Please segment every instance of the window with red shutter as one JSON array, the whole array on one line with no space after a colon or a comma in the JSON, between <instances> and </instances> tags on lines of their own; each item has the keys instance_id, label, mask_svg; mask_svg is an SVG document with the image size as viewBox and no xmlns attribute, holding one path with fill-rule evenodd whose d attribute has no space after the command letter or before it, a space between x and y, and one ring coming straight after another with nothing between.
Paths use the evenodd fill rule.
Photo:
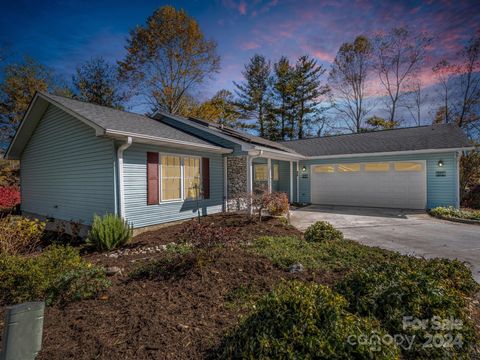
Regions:
<instances>
[{"instance_id":1,"label":"window with red shutter","mask_svg":"<svg viewBox=\"0 0 480 360\"><path fill-rule=\"evenodd\" d=\"M147 152L147 205L153 205L159 203L159 154L156 152Z\"/></svg>"}]
</instances>

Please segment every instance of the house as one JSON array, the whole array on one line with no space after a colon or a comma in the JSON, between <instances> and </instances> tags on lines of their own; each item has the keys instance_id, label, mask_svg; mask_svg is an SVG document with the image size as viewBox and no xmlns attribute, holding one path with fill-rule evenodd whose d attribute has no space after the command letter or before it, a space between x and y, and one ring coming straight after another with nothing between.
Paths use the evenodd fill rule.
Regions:
<instances>
[{"instance_id":1,"label":"house","mask_svg":"<svg viewBox=\"0 0 480 360\"><path fill-rule=\"evenodd\" d=\"M236 195L252 192L258 186L287 193L291 202L323 204L424 209L440 206L459 206L459 159L461 152L472 148L463 131L451 125L439 125L279 142L270 141L197 119L188 119L159 112L149 117L44 93L37 92L7 152L7 158L21 160L21 212L31 215L90 224L93 214L116 213L127 219L138 230L160 224L232 209Z\"/></svg>"}]
</instances>

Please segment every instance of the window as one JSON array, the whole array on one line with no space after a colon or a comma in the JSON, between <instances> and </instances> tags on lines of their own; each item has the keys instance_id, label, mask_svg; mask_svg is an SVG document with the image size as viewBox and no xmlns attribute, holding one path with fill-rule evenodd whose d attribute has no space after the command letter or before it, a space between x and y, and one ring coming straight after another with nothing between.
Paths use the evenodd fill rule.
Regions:
<instances>
[{"instance_id":1,"label":"window","mask_svg":"<svg viewBox=\"0 0 480 360\"><path fill-rule=\"evenodd\" d=\"M201 170L200 159L201 158L195 157L172 155L162 155L160 159L161 165L161 201L185 200L198 198L197 197L200 193Z\"/></svg>"},{"instance_id":2,"label":"window","mask_svg":"<svg viewBox=\"0 0 480 360\"><path fill-rule=\"evenodd\" d=\"M314 172L317 173L334 173L335 169L334 170L334 165L318 165L314 167Z\"/></svg>"},{"instance_id":3,"label":"window","mask_svg":"<svg viewBox=\"0 0 480 360\"><path fill-rule=\"evenodd\" d=\"M163 201L176 200L181 199L181 157L169 155L165 155L161 157L161 200Z\"/></svg>"},{"instance_id":4,"label":"window","mask_svg":"<svg viewBox=\"0 0 480 360\"><path fill-rule=\"evenodd\" d=\"M184 199L195 199L199 196L200 192L200 158L190 157L184 157Z\"/></svg>"},{"instance_id":5,"label":"window","mask_svg":"<svg viewBox=\"0 0 480 360\"><path fill-rule=\"evenodd\" d=\"M395 171L406 171L417 172L421 172L423 169L422 163L416 162L395 162L394 165Z\"/></svg>"},{"instance_id":6,"label":"window","mask_svg":"<svg viewBox=\"0 0 480 360\"><path fill-rule=\"evenodd\" d=\"M337 168L338 171L341 172L359 172L360 170L360 164L339 164Z\"/></svg>"},{"instance_id":7,"label":"window","mask_svg":"<svg viewBox=\"0 0 480 360\"><path fill-rule=\"evenodd\" d=\"M279 164L275 163L274 165L273 163L273 181L278 181L279 179Z\"/></svg>"},{"instance_id":8,"label":"window","mask_svg":"<svg viewBox=\"0 0 480 360\"><path fill-rule=\"evenodd\" d=\"M388 163L383 163L379 162L377 163L366 163L365 166L365 171L368 172L385 172L389 171L390 167L390 164Z\"/></svg>"},{"instance_id":9,"label":"window","mask_svg":"<svg viewBox=\"0 0 480 360\"><path fill-rule=\"evenodd\" d=\"M255 181L268 181L268 168L267 164L255 164L254 167L254 177Z\"/></svg>"}]
</instances>

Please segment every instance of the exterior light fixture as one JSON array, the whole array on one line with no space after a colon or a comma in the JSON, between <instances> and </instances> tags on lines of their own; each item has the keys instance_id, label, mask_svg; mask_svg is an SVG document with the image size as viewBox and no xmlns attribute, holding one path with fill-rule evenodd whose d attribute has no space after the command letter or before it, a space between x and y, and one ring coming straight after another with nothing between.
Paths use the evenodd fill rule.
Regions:
<instances>
[{"instance_id":1,"label":"exterior light fixture","mask_svg":"<svg viewBox=\"0 0 480 360\"><path fill-rule=\"evenodd\" d=\"M306 172L307 168L306 170L306 166L303 166L302 168L302 172Z\"/></svg>"},{"instance_id":2,"label":"exterior light fixture","mask_svg":"<svg viewBox=\"0 0 480 360\"><path fill-rule=\"evenodd\" d=\"M439 167L443 167L444 163L443 160L439 160L437 164L438 166Z\"/></svg>"}]
</instances>

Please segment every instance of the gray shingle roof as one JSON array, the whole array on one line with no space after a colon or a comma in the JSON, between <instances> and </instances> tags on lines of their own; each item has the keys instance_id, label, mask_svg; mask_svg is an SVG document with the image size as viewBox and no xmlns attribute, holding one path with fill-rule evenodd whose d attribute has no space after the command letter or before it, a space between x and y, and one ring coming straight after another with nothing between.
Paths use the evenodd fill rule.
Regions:
<instances>
[{"instance_id":1,"label":"gray shingle roof","mask_svg":"<svg viewBox=\"0 0 480 360\"><path fill-rule=\"evenodd\" d=\"M214 132L218 132L231 138L234 143L236 140L273 149L278 150L284 151L292 154L296 154L295 150L292 149L285 146L281 143L262 138L263 137L256 136L234 129L230 127L217 124L201 119L191 117L187 118L178 116L177 115L173 116L167 113L158 110L156 117L160 120L164 117L168 117L186 122L192 122L196 124L201 125L209 129Z\"/></svg>"},{"instance_id":2,"label":"gray shingle roof","mask_svg":"<svg viewBox=\"0 0 480 360\"><path fill-rule=\"evenodd\" d=\"M157 120L138 114L114 109L107 107L46 93L40 93L45 97L59 104L90 121L100 127L105 129L158 137L205 145L213 145L209 142L189 134Z\"/></svg>"},{"instance_id":3,"label":"gray shingle roof","mask_svg":"<svg viewBox=\"0 0 480 360\"><path fill-rule=\"evenodd\" d=\"M403 151L456 148L468 147L472 146L464 132L459 128L452 124L437 125L386 130L354 134L337 135L306 139L282 142L283 145L292 149L305 156L351 155L352 154Z\"/></svg>"}]
</instances>

